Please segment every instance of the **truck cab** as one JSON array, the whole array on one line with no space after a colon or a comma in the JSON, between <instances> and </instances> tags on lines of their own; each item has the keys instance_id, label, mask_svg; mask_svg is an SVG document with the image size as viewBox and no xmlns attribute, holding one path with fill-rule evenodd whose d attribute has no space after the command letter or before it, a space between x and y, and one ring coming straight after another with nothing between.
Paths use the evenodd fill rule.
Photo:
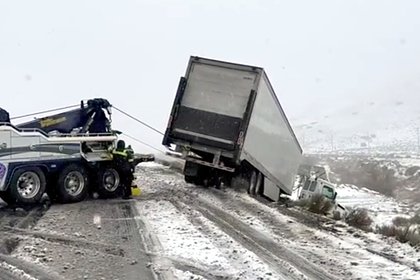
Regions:
<instances>
[{"instance_id":1,"label":"truck cab","mask_svg":"<svg viewBox=\"0 0 420 280\"><path fill-rule=\"evenodd\" d=\"M300 199L309 199L313 196L317 194L321 194L322 195L326 198L334 202L337 196L337 191L336 193L335 185L328 181L314 176L310 177L303 181L303 186L300 193L299 198Z\"/></svg>"}]
</instances>

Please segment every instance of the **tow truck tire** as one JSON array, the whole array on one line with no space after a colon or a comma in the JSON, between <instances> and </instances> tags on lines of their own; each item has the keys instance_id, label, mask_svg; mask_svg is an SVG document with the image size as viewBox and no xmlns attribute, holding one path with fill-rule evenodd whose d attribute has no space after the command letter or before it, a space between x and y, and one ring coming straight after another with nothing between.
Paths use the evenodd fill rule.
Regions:
<instances>
[{"instance_id":1,"label":"tow truck tire","mask_svg":"<svg viewBox=\"0 0 420 280\"><path fill-rule=\"evenodd\" d=\"M98 171L97 178L97 190L99 197L104 198L113 198L117 197L121 195L121 180L120 175L116 168L112 166L105 166Z\"/></svg>"},{"instance_id":2,"label":"tow truck tire","mask_svg":"<svg viewBox=\"0 0 420 280\"><path fill-rule=\"evenodd\" d=\"M33 204L38 203L41 199L45 191L46 187L46 179L44 173L40 168L36 167L29 167L27 168L22 168L15 171L12 177L11 182L9 186L8 193L5 197L8 201L9 204Z\"/></svg>"},{"instance_id":3,"label":"tow truck tire","mask_svg":"<svg viewBox=\"0 0 420 280\"><path fill-rule=\"evenodd\" d=\"M70 203L79 202L85 199L88 193L89 184L89 180L87 172L85 168L81 166L74 164L70 164L62 170L59 174L57 182L57 196L59 201L63 203Z\"/></svg>"}]
</instances>

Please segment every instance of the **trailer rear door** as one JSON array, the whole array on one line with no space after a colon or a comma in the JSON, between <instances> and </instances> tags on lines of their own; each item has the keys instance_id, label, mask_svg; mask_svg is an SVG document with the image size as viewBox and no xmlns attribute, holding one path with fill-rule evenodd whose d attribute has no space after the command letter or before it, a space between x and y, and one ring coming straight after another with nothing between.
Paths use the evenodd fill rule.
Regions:
<instances>
[{"instance_id":1,"label":"trailer rear door","mask_svg":"<svg viewBox=\"0 0 420 280\"><path fill-rule=\"evenodd\" d=\"M203 59L196 59L192 58L189 65L186 76L187 84L184 91L177 111L174 117L171 136L186 140L191 140L197 143L233 150L236 142L252 91L256 86L258 76L259 72L250 67Z\"/></svg>"}]
</instances>

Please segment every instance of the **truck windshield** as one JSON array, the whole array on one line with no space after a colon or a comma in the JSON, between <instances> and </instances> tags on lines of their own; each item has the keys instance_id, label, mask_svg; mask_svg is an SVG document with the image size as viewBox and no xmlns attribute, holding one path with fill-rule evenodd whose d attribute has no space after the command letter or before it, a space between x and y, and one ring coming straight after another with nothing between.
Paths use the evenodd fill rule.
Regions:
<instances>
[{"instance_id":1,"label":"truck windshield","mask_svg":"<svg viewBox=\"0 0 420 280\"><path fill-rule=\"evenodd\" d=\"M328 186L324 185L323 188L323 194L326 198L331 199L335 198L334 197L334 192L333 188L332 188Z\"/></svg>"},{"instance_id":2,"label":"truck windshield","mask_svg":"<svg viewBox=\"0 0 420 280\"><path fill-rule=\"evenodd\" d=\"M312 182L308 180L306 181L305 181L303 189L306 190L310 189L309 188L310 182Z\"/></svg>"},{"instance_id":3,"label":"truck windshield","mask_svg":"<svg viewBox=\"0 0 420 280\"><path fill-rule=\"evenodd\" d=\"M311 185L310 186L309 191L314 192L316 188L317 182L318 181L311 181Z\"/></svg>"}]
</instances>

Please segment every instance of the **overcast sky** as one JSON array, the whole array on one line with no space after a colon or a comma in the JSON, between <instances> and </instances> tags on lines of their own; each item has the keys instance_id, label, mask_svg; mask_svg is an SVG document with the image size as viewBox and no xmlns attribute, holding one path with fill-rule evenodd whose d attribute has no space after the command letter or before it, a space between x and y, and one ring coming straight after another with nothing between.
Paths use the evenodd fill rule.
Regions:
<instances>
[{"instance_id":1,"label":"overcast sky","mask_svg":"<svg viewBox=\"0 0 420 280\"><path fill-rule=\"evenodd\" d=\"M77 1L35 1L1 0L0 5L0 106L9 111L12 116L79 103L81 99L104 97L116 106L164 131L180 75L184 74L190 54L264 67L293 126L298 130L303 124L314 123L334 133L366 132L372 127L386 127L400 118L415 126L420 117L420 1L354 1L282 1L278 0L252 1L215 0L209 1L107 1L103 0ZM161 136L114 112L113 126L155 146L160 146Z\"/></svg>"}]
</instances>

